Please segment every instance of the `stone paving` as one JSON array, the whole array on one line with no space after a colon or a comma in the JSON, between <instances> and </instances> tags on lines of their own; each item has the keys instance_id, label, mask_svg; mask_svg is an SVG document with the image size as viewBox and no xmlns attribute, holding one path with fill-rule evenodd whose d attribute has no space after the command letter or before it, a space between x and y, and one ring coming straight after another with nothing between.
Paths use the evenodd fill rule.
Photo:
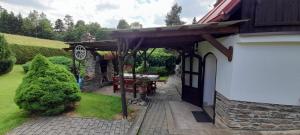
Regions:
<instances>
[{"instance_id":1,"label":"stone paving","mask_svg":"<svg viewBox=\"0 0 300 135\"><path fill-rule=\"evenodd\" d=\"M180 97L179 94L173 86L175 86L168 83L167 84L163 86L158 88L156 95L152 97L150 97L150 104L147 112L143 122L141 126L139 134L142 135L168 135L167 119L165 107L167 101L180 101ZM170 81L168 82L172 82L174 81Z\"/></svg>"},{"instance_id":2,"label":"stone paving","mask_svg":"<svg viewBox=\"0 0 300 135\"><path fill-rule=\"evenodd\" d=\"M128 120L109 121L92 118L81 118L75 117L60 116L56 117L43 117L32 120L25 123L19 127L8 133L8 135L122 135L126 134L132 123L127 121Z\"/></svg>"},{"instance_id":3,"label":"stone paving","mask_svg":"<svg viewBox=\"0 0 300 135\"><path fill-rule=\"evenodd\" d=\"M161 87L158 87L157 92L154 96L150 97L150 104L147 112L145 115L144 120L139 131L139 135L300 135L300 130L282 131L262 131L240 130L232 130L227 128L223 128L216 126L211 123L201 123L195 122L194 118L192 115L191 110L198 110L199 107L194 106L181 100L180 95L181 89L177 87L179 83L174 76L171 76L168 81L167 84Z\"/></svg>"}]
</instances>

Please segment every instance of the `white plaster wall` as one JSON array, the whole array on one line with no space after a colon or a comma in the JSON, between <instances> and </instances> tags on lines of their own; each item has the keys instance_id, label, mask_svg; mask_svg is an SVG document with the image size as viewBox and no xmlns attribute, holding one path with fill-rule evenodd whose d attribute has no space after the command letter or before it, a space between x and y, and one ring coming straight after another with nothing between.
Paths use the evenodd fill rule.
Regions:
<instances>
[{"instance_id":1,"label":"white plaster wall","mask_svg":"<svg viewBox=\"0 0 300 135\"><path fill-rule=\"evenodd\" d=\"M219 93L232 100L267 103L290 105L300 105L300 35L250 35L235 35L227 37L218 40L227 47L232 46L234 47L232 62L228 62L227 58L221 53L209 44L206 42L199 43L199 53L202 57L209 52L211 52L215 54L217 58L217 66L216 89Z\"/></svg>"},{"instance_id":2,"label":"white plaster wall","mask_svg":"<svg viewBox=\"0 0 300 135\"><path fill-rule=\"evenodd\" d=\"M202 56L204 58L205 55L210 52L214 54L217 58L217 67L216 86L216 91L217 91L226 97L229 98L231 97L231 88L233 64L233 62L229 62L227 58L219 51L207 42L201 42L200 44L199 42L198 54ZM237 36L236 35L232 36L231 36L224 38L218 40L228 48L230 46L234 46L237 40ZM235 53L233 56L233 61L235 57Z\"/></svg>"},{"instance_id":3,"label":"white plaster wall","mask_svg":"<svg viewBox=\"0 0 300 135\"><path fill-rule=\"evenodd\" d=\"M255 102L269 103L291 105L300 105L300 35L271 35L267 36L239 36L239 39L234 47L234 51L235 55L233 63L232 81L231 88L231 99L236 100Z\"/></svg>"}]
</instances>

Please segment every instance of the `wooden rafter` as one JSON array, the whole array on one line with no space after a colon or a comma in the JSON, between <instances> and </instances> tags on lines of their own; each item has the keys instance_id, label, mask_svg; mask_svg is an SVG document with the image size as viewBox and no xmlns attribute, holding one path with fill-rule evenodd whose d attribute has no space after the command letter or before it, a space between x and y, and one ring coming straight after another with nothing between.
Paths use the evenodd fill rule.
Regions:
<instances>
[{"instance_id":1,"label":"wooden rafter","mask_svg":"<svg viewBox=\"0 0 300 135\"><path fill-rule=\"evenodd\" d=\"M202 34L201 36L213 46L226 56L228 59L228 61L232 61L233 49L233 47L231 46L228 48L226 48L223 44L218 41L212 36L209 34Z\"/></svg>"}]
</instances>

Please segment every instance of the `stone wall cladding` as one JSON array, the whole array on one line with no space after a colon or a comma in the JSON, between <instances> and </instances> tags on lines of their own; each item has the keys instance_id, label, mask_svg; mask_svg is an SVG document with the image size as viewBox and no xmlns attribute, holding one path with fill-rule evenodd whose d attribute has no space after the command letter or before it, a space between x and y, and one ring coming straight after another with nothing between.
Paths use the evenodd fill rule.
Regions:
<instances>
[{"instance_id":1,"label":"stone wall cladding","mask_svg":"<svg viewBox=\"0 0 300 135\"><path fill-rule=\"evenodd\" d=\"M281 105L275 104L259 103L239 101L230 100L225 97L219 93L217 93L216 104L216 115L217 121L223 123L230 128L234 129L255 130L296 130L300 129L300 106Z\"/></svg>"}]
</instances>

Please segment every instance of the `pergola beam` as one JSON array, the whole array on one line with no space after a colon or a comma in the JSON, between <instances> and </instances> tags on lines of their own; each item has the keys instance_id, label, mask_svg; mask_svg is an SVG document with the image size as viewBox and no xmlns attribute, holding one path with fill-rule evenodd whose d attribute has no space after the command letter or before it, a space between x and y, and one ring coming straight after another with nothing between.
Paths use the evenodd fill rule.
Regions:
<instances>
[{"instance_id":1,"label":"pergola beam","mask_svg":"<svg viewBox=\"0 0 300 135\"><path fill-rule=\"evenodd\" d=\"M201 35L202 37L203 38L207 41L213 46L226 56L228 59L228 61L232 61L233 49L233 47L231 46L228 48L227 48L221 43L212 36L208 34L205 34Z\"/></svg>"},{"instance_id":2,"label":"pergola beam","mask_svg":"<svg viewBox=\"0 0 300 135\"><path fill-rule=\"evenodd\" d=\"M118 38L134 38L138 37L151 38L160 38L167 37L186 36L195 36L205 34L222 34L235 33L239 31L238 27L225 27L223 28L204 28L200 30L196 29L182 30L177 31L171 30L167 31L153 31L145 32L141 31L131 32L120 32L116 31L112 33L112 36Z\"/></svg>"}]
</instances>

